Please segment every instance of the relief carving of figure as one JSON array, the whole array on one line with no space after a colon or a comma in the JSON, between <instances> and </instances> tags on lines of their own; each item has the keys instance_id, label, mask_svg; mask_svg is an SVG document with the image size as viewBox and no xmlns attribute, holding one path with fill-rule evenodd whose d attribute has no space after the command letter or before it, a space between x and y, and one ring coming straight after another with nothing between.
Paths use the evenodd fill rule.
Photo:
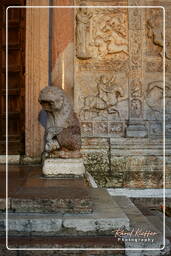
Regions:
<instances>
[{"instance_id":1,"label":"relief carving of figure","mask_svg":"<svg viewBox=\"0 0 171 256\"><path fill-rule=\"evenodd\" d=\"M141 35L140 33L142 32L137 31L139 32L133 32L135 33L131 34L131 39L130 37L131 43L130 43L131 45L131 60L133 65L137 65L141 63L141 57L142 41Z\"/></svg>"},{"instance_id":2,"label":"relief carving of figure","mask_svg":"<svg viewBox=\"0 0 171 256\"><path fill-rule=\"evenodd\" d=\"M139 118L142 117L142 102L138 99L132 99L131 102L131 117L135 118Z\"/></svg>"},{"instance_id":3,"label":"relief carving of figure","mask_svg":"<svg viewBox=\"0 0 171 256\"><path fill-rule=\"evenodd\" d=\"M160 53L161 56L163 56L163 46L164 42L163 33L163 18L162 14L158 11L155 12L149 20L148 18L147 25L147 36L152 40L153 44L159 46L161 48ZM167 47L167 41L166 43L166 51L165 55L167 59L171 60L171 56L170 49L171 48Z\"/></svg>"},{"instance_id":4,"label":"relief carving of figure","mask_svg":"<svg viewBox=\"0 0 171 256\"><path fill-rule=\"evenodd\" d=\"M81 138L80 125L75 113L74 114L73 108L68 99L65 95L63 90L59 89L58 87L48 86L41 90L39 97L39 102L41 105L43 110L47 111L47 120L45 132L45 149L44 149L46 156L57 153L62 152L79 152L81 145ZM59 156L60 158L60 154L56 154Z\"/></svg>"},{"instance_id":5,"label":"relief carving of figure","mask_svg":"<svg viewBox=\"0 0 171 256\"><path fill-rule=\"evenodd\" d=\"M141 97L142 95L142 84L140 80L136 79L135 79L133 80L132 80L130 88L131 88L131 97L134 98Z\"/></svg>"},{"instance_id":6,"label":"relief carving of figure","mask_svg":"<svg viewBox=\"0 0 171 256\"><path fill-rule=\"evenodd\" d=\"M77 58L82 59L87 59L91 58L91 55L89 50L90 42L90 19L92 16L92 15L88 10L88 8L86 8L82 7L81 9L80 7L76 16L76 44L77 42L76 49L76 54Z\"/></svg>"},{"instance_id":7,"label":"relief carving of figure","mask_svg":"<svg viewBox=\"0 0 171 256\"><path fill-rule=\"evenodd\" d=\"M162 57L163 43L163 34L162 21L161 17L162 18L159 14L154 14L156 15L152 15L152 16L149 20L148 18L147 25L147 34L148 38L150 38L154 44L160 47L161 47L160 54Z\"/></svg>"},{"instance_id":8,"label":"relief carving of figure","mask_svg":"<svg viewBox=\"0 0 171 256\"><path fill-rule=\"evenodd\" d=\"M149 83L146 91L146 99L145 97L146 103L149 109L147 114L148 118L154 117L153 118L156 120L162 120L163 118L163 81L159 81L156 81ZM168 118L166 117L171 117L171 84L167 82L166 81L165 90L165 104L166 108L165 109L166 119Z\"/></svg>"},{"instance_id":9,"label":"relief carving of figure","mask_svg":"<svg viewBox=\"0 0 171 256\"><path fill-rule=\"evenodd\" d=\"M97 95L84 97L84 105L82 109L81 108L80 117L84 120L90 119L92 118L99 119L104 118L102 119L107 119L111 117L116 118L121 118L119 110L117 108L117 104L121 101L125 100L123 89L115 83L115 79L114 77L108 78L103 75L101 75L97 80L96 78L97 86Z\"/></svg>"},{"instance_id":10,"label":"relief carving of figure","mask_svg":"<svg viewBox=\"0 0 171 256\"><path fill-rule=\"evenodd\" d=\"M94 39L94 46L97 47L99 56L102 57L108 54L113 54L123 52L127 54L128 54L128 48L127 33L125 19L125 15L121 14L120 15L110 16L103 16L103 19L99 20L100 25L95 28Z\"/></svg>"}]
</instances>

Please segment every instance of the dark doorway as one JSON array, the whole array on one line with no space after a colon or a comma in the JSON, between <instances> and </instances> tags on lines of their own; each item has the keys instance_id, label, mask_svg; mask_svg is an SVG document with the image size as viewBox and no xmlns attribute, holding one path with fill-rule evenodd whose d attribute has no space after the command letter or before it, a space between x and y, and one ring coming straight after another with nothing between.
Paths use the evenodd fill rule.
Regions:
<instances>
[{"instance_id":1,"label":"dark doorway","mask_svg":"<svg viewBox=\"0 0 171 256\"><path fill-rule=\"evenodd\" d=\"M25 37L26 15L26 10L23 8L9 8L8 13L8 154L24 154L25 144L24 139L25 141L25 74ZM6 53L6 8L9 6L25 6L25 0L1 0L0 3L0 66L0 154L5 154L6 128L6 107L5 109L6 101L6 61L5 63Z\"/></svg>"}]
</instances>

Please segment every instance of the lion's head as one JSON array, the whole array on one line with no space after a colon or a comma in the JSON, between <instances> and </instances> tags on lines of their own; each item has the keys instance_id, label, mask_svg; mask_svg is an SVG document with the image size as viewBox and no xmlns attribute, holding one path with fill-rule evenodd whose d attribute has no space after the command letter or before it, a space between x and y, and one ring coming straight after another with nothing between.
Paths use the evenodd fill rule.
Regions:
<instances>
[{"instance_id":1,"label":"lion's head","mask_svg":"<svg viewBox=\"0 0 171 256\"><path fill-rule=\"evenodd\" d=\"M56 87L50 86L49 87L45 87L45 88L41 90L39 97L39 102L44 110L48 112L60 111L58 110L62 109L64 101L64 94L62 90Z\"/></svg>"}]
</instances>

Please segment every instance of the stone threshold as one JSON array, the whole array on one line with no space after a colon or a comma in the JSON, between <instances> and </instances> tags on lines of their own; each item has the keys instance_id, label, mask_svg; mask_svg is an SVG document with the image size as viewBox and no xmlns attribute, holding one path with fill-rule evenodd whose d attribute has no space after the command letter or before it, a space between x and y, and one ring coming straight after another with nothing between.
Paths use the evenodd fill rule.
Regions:
<instances>
[{"instance_id":1,"label":"stone threshold","mask_svg":"<svg viewBox=\"0 0 171 256\"><path fill-rule=\"evenodd\" d=\"M34 158L23 155L8 155L8 164L40 164L41 162L41 157ZM6 155L0 155L0 164L6 164Z\"/></svg>"}]
</instances>

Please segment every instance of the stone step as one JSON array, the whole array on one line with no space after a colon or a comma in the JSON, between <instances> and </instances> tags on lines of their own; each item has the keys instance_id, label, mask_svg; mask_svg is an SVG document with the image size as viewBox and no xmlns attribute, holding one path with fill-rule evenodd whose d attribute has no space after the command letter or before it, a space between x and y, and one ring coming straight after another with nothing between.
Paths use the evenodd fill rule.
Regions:
<instances>
[{"instance_id":1,"label":"stone step","mask_svg":"<svg viewBox=\"0 0 171 256\"><path fill-rule=\"evenodd\" d=\"M115 254L116 250L111 253L106 251L106 255L144 256L148 255L153 256L166 255L170 255L170 243L166 238L166 248L163 250L160 249L163 247L162 230L152 223L148 218L144 216L138 208L134 205L130 199L124 196L109 196L106 190L100 189L92 189L92 197L94 201L95 209L93 213L87 214L60 214L16 213L9 213L9 247L16 248L36 248L34 247L45 248L47 247L52 248L70 247L79 248L123 248ZM157 236L150 236L145 238L154 239L154 241L139 241L139 238L144 238L140 233L143 231L157 232ZM4 218L4 214L1 214L0 219L1 234L5 235L4 230L5 225ZM119 229L128 233L123 235L118 235ZM132 232L133 241L129 241L130 236L128 235ZM150 248L155 248L155 251L151 251ZM139 231L136 236L134 232ZM136 251L131 250L132 248L137 249Z\"/></svg>"},{"instance_id":2,"label":"stone step","mask_svg":"<svg viewBox=\"0 0 171 256\"><path fill-rule=\"evenodd\" d=\"M150 248L156 248L156 254L154 254L155 255L161 255L160 251L164 244L163 229L157 225L154 225L155 221L155 215L153 221L142 214L142 213L134 204L130 199L124 196L114 196L113 199L122 209L125 213L129 219L130 223L130 231L132 231L132 236L129 234L121 236L124 239L120 239L125 242L126 251L126 255L131 256L146 255L145 253L152 256L153 252L149 253L145 250L150 250ZM170 252L171 245L169 240L165 238L166 246L166 247L162 255L169 255L168 252ZM129 248L141 248L141 250L140 250L142 254L136 254L137 252L136 251L126 250ZM154 234L151 233L151 235L147 236L148 235L142 232L154 232ZM143 238L143 241L139 240L139 238ZM161 221L160 224L162 225ZM157 253L158 250L158 254Z\"/></svg>"},{"instance_id":3,"label":"stone step","mask_svg":"<svg viewBox=\"0 0 171 256\"><path fill-rule=\"evenodd\" d=\"M84 179L47 179L39 178L36 184L38 186L33 186L34 182L34 179L29 179L28 183L23 186L13 195L9 199L9 212L30 213L89 213L93 211L93 205L90 193L89 192L89 187L85 184ZM48 186L48 181L50 181L51 186Z\"/></svg>"},{"instance_id":4,"label":"stone step","mask_svg":"<svg viewBox=\"0 0 171 256\"><path fill-rule=\"evenodd\" d=\"M16 250L10 251L5 248L5 238L0 238L0 255L3 256L35 256L68 256L66 255L73 256L96 256L94 255L101 256L125 256L124 242L118 241L112 236L105 237L107 236L78 237L68 236L70 237L63 236L59 237L30 237L28 240L28 237L12 237L8 239L8 247L11 249L22 249L24 248L29 249L34 248L31 250ZM59 250L63 248L67 248L69 250ZM38 250L39 249L48 248L47 250ZM87 248L93 248L90 250L84 250ZM97 250L97 248L101 248L103 250ZM34 251L33 249L38 249ZM52 250L50 249L55 248ZM110 250L106 249L109 248Z\"/></svg>"},{"instance_id":5,"label":"stone step","mask_svg":"<svg viewBox=\"0 0 171 256\"><path fill-rule=\"evenodd\" d=\"M93 212L89 213L80 214L58 213L28 213L14 212L9 213L9 217L8 224L9 235L25 235L29 236L36 235L44 236L59 235L90 235L94 234L95 235L99 234L100 235L104 234L107 235L113 235L114 230L122 226L129 230L129 220L123 211L119 206L108 193L105 189L95 189L89 188L89 193L93 202ZM5 224L5 215L3 212L0 217L1 230L0 230L3 235Z\"/></svg>"}]
</instances>

